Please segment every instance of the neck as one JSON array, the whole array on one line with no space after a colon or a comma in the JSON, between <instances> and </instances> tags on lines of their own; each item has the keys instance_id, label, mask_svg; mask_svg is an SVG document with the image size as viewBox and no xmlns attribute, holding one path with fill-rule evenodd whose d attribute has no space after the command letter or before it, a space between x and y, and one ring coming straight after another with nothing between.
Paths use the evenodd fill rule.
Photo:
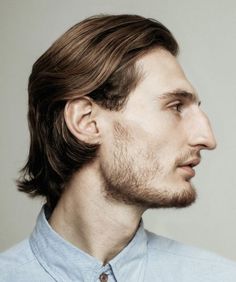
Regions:
<instances>
[{"instance_id":1,"label":"neck","mask_svg":"<svg viewBox=\"0 0 236 282\"><path fill-rule=\"evenodd\" d=\"M85 168L78 173L74 175L71 181L66 188L61 198L50 217L49 222L53 229L65 239L82 250L101 261L104 265L119 253L130 241L136 232L144 209L139 208L109 199L106 197L100 176L90 168Z\"/></svg>"}]
</instances>

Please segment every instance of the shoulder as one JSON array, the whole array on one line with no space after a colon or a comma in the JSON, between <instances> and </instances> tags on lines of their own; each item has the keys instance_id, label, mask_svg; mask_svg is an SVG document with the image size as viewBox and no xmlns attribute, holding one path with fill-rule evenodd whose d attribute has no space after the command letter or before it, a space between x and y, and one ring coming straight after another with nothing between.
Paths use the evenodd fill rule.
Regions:
<instances>
[{"instance_id":1,"label":"shoulder","mask_svg":"<svg viewBox=\"0 0 236 282\"><path fill-rule=\"evenodd\" d=\"M43 269L38 262L36 258L31 250L30 244L28 239L25 240L12 247L4 252L0 253L0 270L1 268L0 277L0 281L4 282L17 281L32 281L32 277L36 275L35 279L42 279L33 281L41 281L45 274ZM52 281L50 280L43 280L46 281Z\"/></svg>"},{"instance_id":2,"label":"shoulder","mask_svg":"<svg viewBox=\"0 0 236 282\"><path fill-rule=\"evenodd\" d=\"M17 267L29 262L35 259L35 258L31 250L28 239L25 239L25 240L19 243L7 250L1 253L0 254L0 263L1 267L5 268L8 267L12 268L13 267Z\"/></svg>"},{"instance_id":3,"label":"shoulder","mask_svg":"<svg viewBox=\"0 0 236 282\"><path fill-rule=\"evenodd\" d=\"M234 267L236 267L236 262L232 261L212 252L193 246L179 242L175 240L155 234L151 232L146 230L146 232L148 240L148 247L153 254L154 256L157 251L165 253L169 255L181 257L199 261L210 261L216 263L220 263L228 265Z\"/></svg>"},{"instance_id":4,"label":"shoulder","mask_svg":"<svg viewBox=\"0 0 236 282\"><path fill-rule=\"evenodd\" d=\"M162 268L168 267L168 268L179 275L183 275L185 277L192 278L188 281L217 281L232 282L236 281L236 262L232 261L214 253L200 248L185 244L179 242L162 236L160 236L146 230L148 245L148 255L151 262L152 260L152 265L161 264ZM179 280L184 281L186 280Z\"/></svg>"}]
</instances>

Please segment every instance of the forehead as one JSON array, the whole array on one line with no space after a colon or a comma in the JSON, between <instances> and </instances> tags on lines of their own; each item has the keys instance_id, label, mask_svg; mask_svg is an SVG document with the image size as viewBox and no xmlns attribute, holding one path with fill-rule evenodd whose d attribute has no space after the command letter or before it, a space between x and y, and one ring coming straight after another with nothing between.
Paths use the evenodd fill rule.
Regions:
<instances>
[{"instance_id":1,"label":"forehead","mask_svg":"<svg viewBox=\"0 0 236 282\"><path fill-rule=\"evenodd\" d=\"M184 72L176 58L172 54L167 51L163 49L157 48L146 54L142 57L136 62L136 66L138 70L141 74L141 78L140 82L135 90L136 95L143 93L148 94L149 97L155 96L155 98L160 97L160 98L167 97L166 93L186 93L182 95L185 95L187 93L191 95L193 100L198 100L197 95L193 87L186 77Z\"/></svg>"}]
</instances>

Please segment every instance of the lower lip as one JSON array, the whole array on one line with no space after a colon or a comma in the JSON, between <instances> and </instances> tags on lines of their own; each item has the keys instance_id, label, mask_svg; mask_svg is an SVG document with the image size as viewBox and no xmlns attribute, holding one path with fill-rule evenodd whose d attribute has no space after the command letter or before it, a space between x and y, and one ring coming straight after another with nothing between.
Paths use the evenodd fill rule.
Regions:
<instances>
[{"instance_id":1,"label":"lower lip","mask_svg":"<svg viewBox=\"0 0 236 282\"><path fill-rule=\"evenodd\" d=\"M182 166L180 167L179 167L182 171L191 177L194 177L195 175L195 171L192 167L188 166Z\"/></svg>"}]
</instances>

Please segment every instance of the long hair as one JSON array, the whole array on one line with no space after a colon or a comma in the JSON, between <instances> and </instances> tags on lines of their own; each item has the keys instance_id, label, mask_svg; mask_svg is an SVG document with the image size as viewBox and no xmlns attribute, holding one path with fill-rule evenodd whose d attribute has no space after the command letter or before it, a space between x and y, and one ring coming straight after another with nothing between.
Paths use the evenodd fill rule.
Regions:
<instances>
[{"instance_id":1,"label":"long hair","mask_svg":"<svg viewBox=\"0 0 236 282\"><path fill-rule=\"evenodd\" d=\"M18 190L29 194L33 197L38 196L46 197L47 205L54 209L66 185L76 171L96 157L98 145L92 145L82 142L73 136L67 127L64 118L64 109L67 101L86 95L90 97L102 107L108 108L112 111L119 111L124 105L131 90L135 88L139 80L139 76L135 67L135 61L139 57L153 48L159 47L165 49L175 56L178 52L178 44L169 30L158 21L135 15L100 15L86 19L72 27L59 38L52 45L34 64L29 78L28 91L29 96L28 103L28 120L30 135L30 146L28 158L25 165L20 171L20 175L17 181Z\"/></svg>"}]
</instances>

